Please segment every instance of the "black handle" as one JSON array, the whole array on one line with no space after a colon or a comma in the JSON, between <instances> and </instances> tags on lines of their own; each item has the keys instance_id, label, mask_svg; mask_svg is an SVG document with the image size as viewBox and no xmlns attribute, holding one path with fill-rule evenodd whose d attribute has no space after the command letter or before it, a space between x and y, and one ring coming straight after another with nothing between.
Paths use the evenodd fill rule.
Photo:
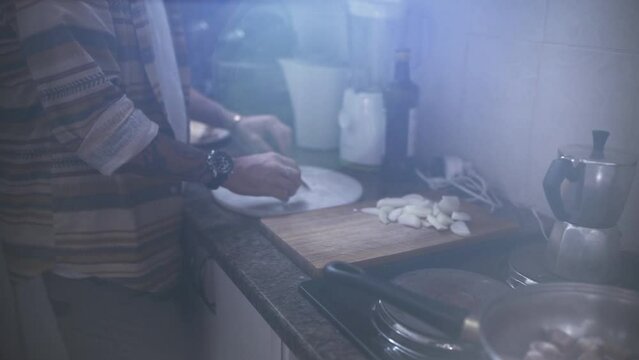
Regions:
<instances>
[{"instance_id":1,"label":"black handle","mask_svg":"<svg viewBox=\"0 0 639 360\"><path fill-rule=\"evenodd\" d=\"M568 221L568 215L564 208L562 199L561 198L560 188L562 183L569 175L572 164L570 160L560 158L553 161L550 166L543 180L543 186L546 197L553 212L556 218L561 221Z\"/></svg>"},{"instance_id":2,"label":"black handle","mask_svg":"<svg viewBox=\"0 0 639 360\"><path fill-rule=\"evenodd\" d=\"M368 293L392 304L438 329L448 336L456 339L460 336L465 320L468 315L468 311L431 299L425 298L391 283L372 278L361 269L355 266L342 262L331 262L325 266L323 272L326 279L349 286Z\"/></svg>"},{"instance_id":3,"label":"black handle","mask_svg":"<svg viewBox=\"0 0 639 360\"><path fill-rule=\"evenodd\" d=\"M591 154L591 158L596 159L604 159L604 148L608 138L610 134L608 131L600 130L592 130L593 142L593 149Z\"/></svg>"}]
</instances>

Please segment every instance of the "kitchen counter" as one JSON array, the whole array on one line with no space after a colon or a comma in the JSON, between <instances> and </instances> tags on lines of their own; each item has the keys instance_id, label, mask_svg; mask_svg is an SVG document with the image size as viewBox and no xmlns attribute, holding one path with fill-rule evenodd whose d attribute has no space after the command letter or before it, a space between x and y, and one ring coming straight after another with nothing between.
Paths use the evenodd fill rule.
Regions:
<instances>
[{"instance_id":1,"label":"kitchen counter","mask_svg":"<svg viewBox=\"0 0 639 360\"><path fill-rule=\"evenodd\" d=\"M340 333L337 328L307 301L298 290L299 284L310 278L303 271L273 245L261 228L259 220L232 213L218 206L209 190L199 185L188 185L185 190L187 201L187 239L195 239L218 263L223 270L299 360L366 359L356 346ZM450 267L474 271L505 280L504 267L507 255L513 247L523 242L538 241L540 238L535 220L523 211L509 211L509 216L516 216L518 221L523 224L522 231L514 236L458 249L424 256L396 264L370 269L373 274L377 273L386 276L421 267ZM335 153L309 153L297 153L299 163L334 168L338 167ZM362 181L365 189L364 198L377 198L382 190L372 173L353 171L344 171Z\"/></svg>"}]
</instances>

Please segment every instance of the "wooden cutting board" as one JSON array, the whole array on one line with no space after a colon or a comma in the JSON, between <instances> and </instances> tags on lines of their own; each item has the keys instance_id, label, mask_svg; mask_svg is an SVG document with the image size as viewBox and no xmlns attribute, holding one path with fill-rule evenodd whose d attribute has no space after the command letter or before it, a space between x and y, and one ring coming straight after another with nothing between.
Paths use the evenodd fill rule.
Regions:
<instances>
[{"instance_id":1,"label":"wooden cutting board","mask_svg":"<svg viewBox=\"0 0 639 360\"><path fill-rule=\"evenodd\" d=\"M395 223L384 225L374 216L361 213L354 210L366 207L375 206L375 202L371 201L265 219L261 219L263 226L269 238L299 266L311 276L318 275L325 264L331 261L338 260L364 266L379 264L487 239L502 236L515 231L518 227L514 223L494 216L484 209L469 203L462 203L461 210L471 215L472 219L468 224L472 236L464 237L458 236L449 231L437 231L432 228L413 229Z\"/></svg>"}]
</instances>

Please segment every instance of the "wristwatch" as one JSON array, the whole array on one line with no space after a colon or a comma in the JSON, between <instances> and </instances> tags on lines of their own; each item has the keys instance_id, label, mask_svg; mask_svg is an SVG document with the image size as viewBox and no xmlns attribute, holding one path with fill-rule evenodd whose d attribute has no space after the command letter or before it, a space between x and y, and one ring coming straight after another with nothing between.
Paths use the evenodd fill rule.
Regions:
<instances>
[{"instance_id":1,"label":"wristwatch","mask_svg":"<svg viewBox=\"0 0 639 360\"><path fill-rule=\"evenodd\" d=\"M234 163L230 155L224 152L212 149L207 158L207 166L212 179L209 182L205 184L209 189L216 189L224 183L232 172L234 167Z\"/></svg>"}]
</instances>

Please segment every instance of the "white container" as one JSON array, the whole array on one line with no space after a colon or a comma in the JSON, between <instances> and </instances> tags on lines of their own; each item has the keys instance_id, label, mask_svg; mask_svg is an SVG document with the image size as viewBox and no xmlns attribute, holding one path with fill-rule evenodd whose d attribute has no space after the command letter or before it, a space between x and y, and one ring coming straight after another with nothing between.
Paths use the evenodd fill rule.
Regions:
<instances>
[{"instance_id":1,"label":"white container","mask_svg":"<svg viewBox=\"0 0 639 360\"><path fill-rule=\"evenodd\" d=\"M405 0L348 0L350 63L352 78L350 85L354 88L369 91L381 91L393 76L394 53L399 48L404 47L405 29L405 20L407 9Z\"/></svg>"},{"instance_id":2,"label":"white container","mask_svg":"<svg viewBox=\"0 0 639 360\"><path fill-rule=\"evenodd\" d=\"M347 68L319 65L295 59L280 59L280 64L283 70L286 80L292 104L295 121L295 141L298 147L320 150L328 150L337 148L339 144L339 136L338 117L342 101L342 95L346 86Z\"/></svg>"},{"instance_id":3,"label":"white container","mask_svg":"<svg viewBox=\"0 0 639 360\"><path fill-rule=\"evenodd\" d=\"M374 167L381 165L385 151L385 140L386 112L384 106L382 93L376 92L355 92L349 88L344 93L343 107L339 115L340 135L340 159L350 164Z\"/></svg>"},{"instance_id":4,"label":"white container","mask_svg":"<svg viewBox=\"0 0 639 360\"><path fill-rule=\"evenodd\" d=\"M348 5L349 11L352 15L360 17L365 17L379 19L399 19L405 15L407 6L405 0L349 0Z\"/></svg>"}]
</instances>

